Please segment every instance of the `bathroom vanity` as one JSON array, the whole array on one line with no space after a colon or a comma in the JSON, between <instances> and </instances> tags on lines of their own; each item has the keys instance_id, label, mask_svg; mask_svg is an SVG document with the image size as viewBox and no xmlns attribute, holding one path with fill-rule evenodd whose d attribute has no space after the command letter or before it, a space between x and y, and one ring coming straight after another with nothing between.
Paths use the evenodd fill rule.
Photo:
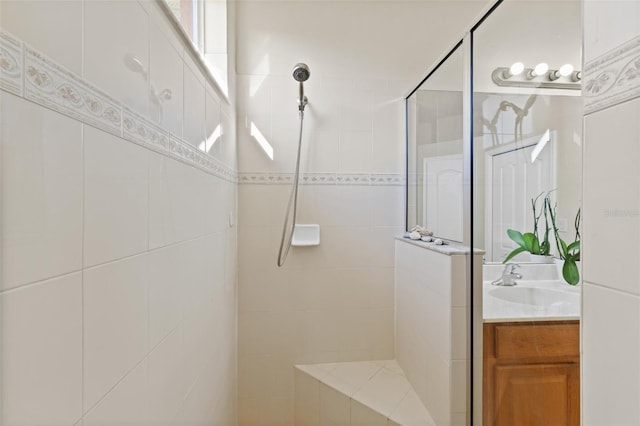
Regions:
<instances>
[{"instance_id":1,"label":"bathroom vanity","mask_svg":"<svg viewBox=\"0 0 640 426\"><path fill-rule=\"evenodd\" d=\"M485 323L483 327L484 355L483 373L484 377L483 389L484 401L484 425L506 426L563 425L571 426L580 424L580 396L579 321L541 321Z\"/></svg>"},{"instance_id":2,"label":"bathroom vanity","mask_svg":"<svg viewBox=\"0 0 640 426\"><path fill-rule=\"evenodd\" d=\"M483 288L483 426L520 426L559 425L576 426L580 424L580 370L579 323L580 290L555 280L523 281L512 287L496 287L485 281Z\"/></svg>"}]
</instances>

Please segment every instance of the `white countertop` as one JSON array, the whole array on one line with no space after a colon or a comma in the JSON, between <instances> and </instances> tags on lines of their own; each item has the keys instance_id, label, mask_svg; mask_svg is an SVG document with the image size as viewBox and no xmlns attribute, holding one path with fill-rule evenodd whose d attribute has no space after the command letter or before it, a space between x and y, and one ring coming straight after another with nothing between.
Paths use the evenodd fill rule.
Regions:
<instances>
[{"instance_id":1,"label":"white countertop","mask_svg":"<svg viewBox=\"0 0 640 426\"><path fill-rule=\"evenodd\" d=\"M504 286L494 286L488 281L483 282L483 318L485 322L512 322L537 321L579 320L581 304L581 287L568 285L558 280L518 280L517 285L512 287Z\"/></svg>"}]
</instances>

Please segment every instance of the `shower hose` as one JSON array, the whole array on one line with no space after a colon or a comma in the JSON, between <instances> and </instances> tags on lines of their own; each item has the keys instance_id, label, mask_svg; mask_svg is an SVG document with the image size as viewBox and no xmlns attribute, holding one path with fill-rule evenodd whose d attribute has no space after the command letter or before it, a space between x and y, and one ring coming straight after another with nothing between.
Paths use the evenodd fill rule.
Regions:
<instances>
[{"instance_id":1,"label":"shower hose","mask_svg":"<svg viewBox=\"0 0 640 426\"><path fill-rule=\"evenodd\" d=\"M296 164L292 189L290 195L284 222L277 263L278 267L282 267L286 260L292 244L292 240L296 222L299 175L301 152L303 129L304 111L300 110L299 114L300 118L300 126ZM289 230L289 234L288 238L286 237L288 228ZM293 207L293 213L291 215L292 205ZM291 223L289 227L289 220L291 218ZM285 246L285 240L286 242L286 249Z\"/></svg>"}]
</instances>

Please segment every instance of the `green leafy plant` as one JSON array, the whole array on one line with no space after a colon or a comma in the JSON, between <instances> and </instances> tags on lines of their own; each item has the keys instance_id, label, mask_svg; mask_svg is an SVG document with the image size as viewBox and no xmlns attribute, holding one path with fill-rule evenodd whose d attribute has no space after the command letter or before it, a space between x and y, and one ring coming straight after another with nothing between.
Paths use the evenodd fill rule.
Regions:
<instances>
[{"instance_id":1,"label":"green leafy plant","mask_svg":"<svg viewBox=\"0 0 640 426\"><path fill-rule=\"evenodd\" d=\"M562 271L562 275L566 282L572 285L577 285L580 279L578 266L576 262L580 261L580 232L579 232L581 217L581 210L578 209L574 222L575 236L573 241L568 244L560 237L558 228L556 224L556 211L557 203L551 208L551 202L548 193L545 199L545 204L550 216L559 257L564 261Z\"/></svg>"},{"instance_id":2,"label":"green leafy plant","mask_svg":"<svg viewBox=\"0 0 640 426\"><path fill-rule=\"evenodd\" d=\"M502 263L506 263L521 252L528 252L535 255L549 255L551 246L549 240L550 229L549 225L547 203L548 195L543 198L542 207L538 212L538 201L544 192L539 194L536 198L531 200L534 221L533 226L533 232L522 233L512 229L508 229L507 233L510 239L516 243L518 247L508 254ZM545 228L543 238L540 239L538 230L541 217L544 215L545 221Z\"/></svg>"}]
</instances>

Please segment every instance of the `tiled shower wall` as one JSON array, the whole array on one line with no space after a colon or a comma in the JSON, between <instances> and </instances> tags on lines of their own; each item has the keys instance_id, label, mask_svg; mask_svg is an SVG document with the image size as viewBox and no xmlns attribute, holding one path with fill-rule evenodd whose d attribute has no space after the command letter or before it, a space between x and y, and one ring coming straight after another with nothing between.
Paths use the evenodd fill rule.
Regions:
<instances>
[{"instance_id":1,"label":"tiled shower wall","mask_svg":"<svg viewBox=\"0 0 640 426\"><path fill-rule=\"evenodd\" d=\"M635 425L640 424L640 326L640 270L637 265L640 254L640 173L636 164L640 158L638 118L640 114L640 82L638 77L640 50L640 1L584 1L584 62L583 93L585 105L584 129L583 212L584 221L583 244L583 276L582 365L583 425Z\"/></svg>"},{"instance_id":2,"label":"tiled shower wall","mask_svg":"<svg viewBox=\"0 0 640 426\"><path fill-rule=\"evenodd\" d=\"M394 237L404 229L404 96L418 83L438 56L463 35L464 25L454 28L446 17L459 15L459 22L471 21L485 3L413 2L266 2L238 2L238 144L240 176L239 193L239 423L243 425L293 425L294 364L385 359L394 358L393 268L394 262ZM298 84L290 75L296 62L307 62L312 73L304 88L310 102L306 109L301 170L306 174L300 189L298 223L320 223L320 246L292 249L284 268L275 266L295 162L299 126L297 106Z\"/></svg>"},{"instance_id":3,"label":"tiled shower wall","mask_svg":"<svg viewBox=\"0 0 640 426\"><path fill-rule=\"evenodd\" d=\"M2 380L0 423L4 425L216 424L226 426L236 423L236 162L234 110L210 84L154 2L74 1L1 1L0 6L0 88L1 251L0 262L0 373ZM156 95L170 89L172 98L162 100Z\"/></svg>"}]
</instances>

